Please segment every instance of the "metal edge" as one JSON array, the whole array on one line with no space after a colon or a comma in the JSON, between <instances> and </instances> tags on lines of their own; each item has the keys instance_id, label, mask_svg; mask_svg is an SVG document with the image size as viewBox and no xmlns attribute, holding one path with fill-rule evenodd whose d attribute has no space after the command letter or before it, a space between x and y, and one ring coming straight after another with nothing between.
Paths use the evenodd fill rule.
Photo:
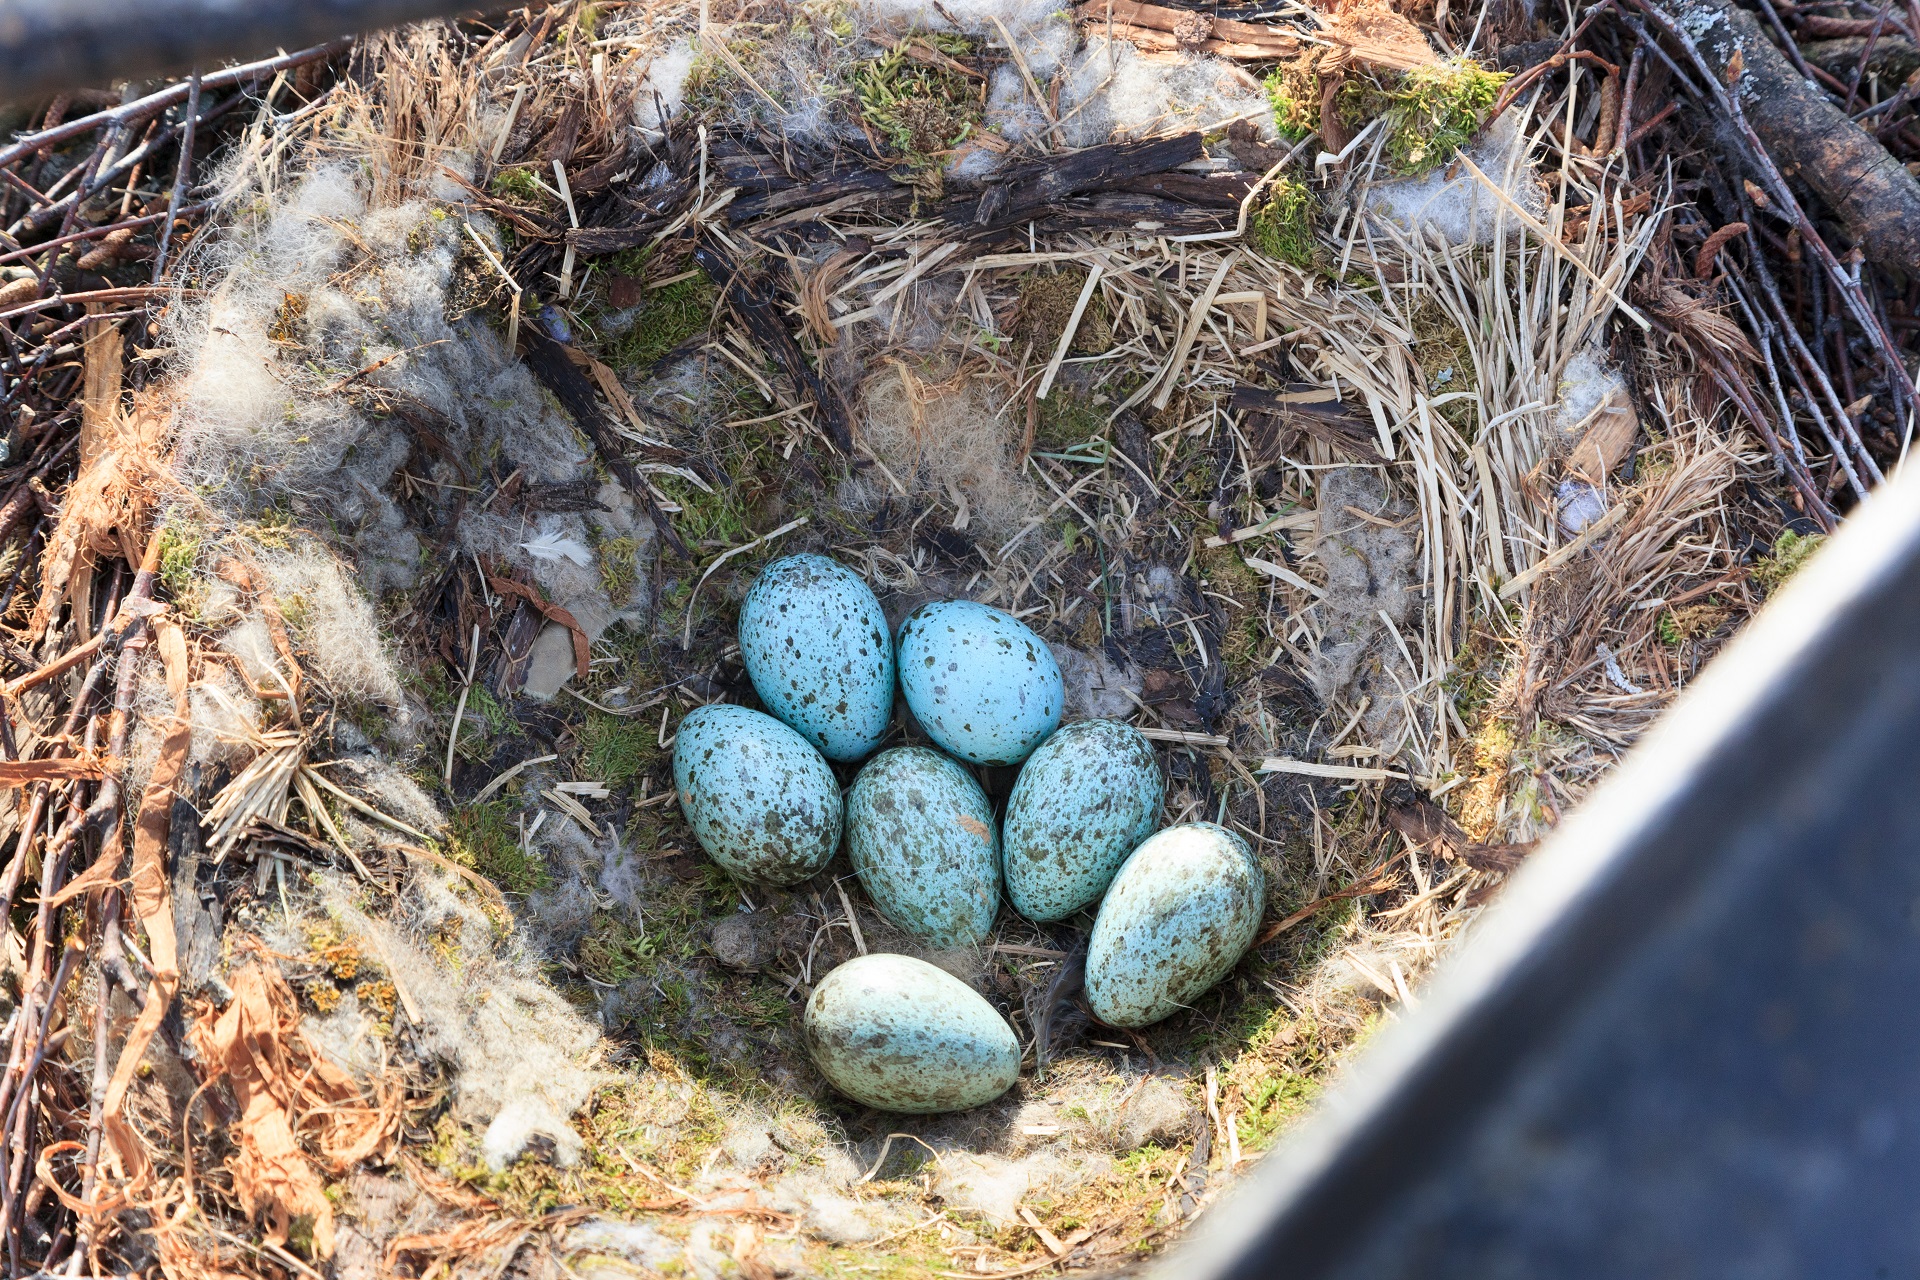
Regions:
<instances>
[{"instance_id":1,"label":"metal edge","mask_svg":"<svg viewBox=\"0 0 1920 1280\"><path fill-rule=\"evenodd\" d=\"M1852 514L1842 528L1725 649L1588 799L1523 867L1429 984L1422 1006L1388 1029L1353 1062L1313 1115L1204 1215L1204 1225L1147 1270L1159 1280L1216 1280L1264 1273L1260 1259L1274 1248L1294 1247L1287 1275L1313 1275L1331 1260L1341 1241L1315 1238L1311 1219L1323 1213L1329 1196L1342 1197L1353 1226L1381 1210L1395 1190L1388 1186L1346 1187L1354 1152L1421 1123L1413 1105L1439 1060L1462 1049L1491 1009L1516 997L1552 937L1578 918L1630 864L1639 844L1672 814L1676 803L1724 753L1738 749L1740 734L1780 702L1796 671L1818 656L1824 640L1920 555L1920 476L1898 475ZM1489 1081L1477 1098L1461 1098L1457 1125L1494 1096L1498 1082Z\"/></svg>"}]
</instances>

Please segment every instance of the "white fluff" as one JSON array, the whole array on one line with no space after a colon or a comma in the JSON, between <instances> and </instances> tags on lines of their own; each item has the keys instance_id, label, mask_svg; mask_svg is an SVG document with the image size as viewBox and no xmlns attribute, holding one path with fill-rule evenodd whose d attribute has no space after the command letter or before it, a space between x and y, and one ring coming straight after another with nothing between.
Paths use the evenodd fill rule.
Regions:
<instances>
[{"instance_id":1,"label":"white fluff","mask_svg":"<svg viewBox=\"0 0 1920 1280\"><path fill-rule=\"evenodd\" d=\"M1509 244L1528 234L1497 197L1464 166L1446 164L1422 176L1371 183L1361 196L1368 213L1392 223L1404 232L1437 234L1449 245L1487 244L1503 222ZM1511 114L1503 115L1466 149L1468 157L1518 206L1536 219L1544 216L1545 204L1536 172L1525 155L1527 144Z\"/></svg>"},{"instance_id":2,"label":"white fluff","mask_svg":"<svg viewBox=\"0 0 1920 1280\"><path fill-rule=\"evenodd\" d=\"M682 41L672 46L654 58L642 81L636 103L636 122L641 129L657 134L684 104L687 83L695 61L695 52L690 42Z\"/></svg>"},{"instance_id":3,"label":"white fluff","mask_svg":"<svg viewBox=\"0 0 1920 1280\"><path fill-rule=\"evenodd\" d=\"M516 544L535 559L548 562L566 560L582 568L590 566L593 562L593 554L590 548L577 540L553 531L546 531L533 539Z\"/></svg>"}]
</instances>

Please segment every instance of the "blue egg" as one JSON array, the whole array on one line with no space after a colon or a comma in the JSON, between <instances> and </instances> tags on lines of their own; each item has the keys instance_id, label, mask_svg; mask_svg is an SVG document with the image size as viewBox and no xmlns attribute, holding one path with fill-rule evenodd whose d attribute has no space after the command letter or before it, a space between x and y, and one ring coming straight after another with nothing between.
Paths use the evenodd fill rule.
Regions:
<instances>
[{"instance_id":1,"label":"blue egg","mask_svg":"<svg viewBox=\"0 0 1920 1280\"><path fill-rule=\"evenodd\" d=\"M1011 1087L1018 1075L1022 1052L1010 1027L990 1003L959 979L924 961L900 955L872 954L849 960L825 975L808 1000L803 1014L803 1035L814 1064L834 1087L860 1103L885 1111L922 1114L963 1110L989 1103Z\"/></svg>"},{"instance_id":2,"label":"blue egg","mask_svg":"<svg viewBox=\"0 0 1920 1280\"><path fill-rule=\"evenodd\" d=\"M804 554L782 558L765 567L749 591L740 611L738 637L747 673L761 701L773 715L796 730L832 761L850 762L870 754L884 737L891 718L894 687L894 652L885 616L867 583L843 565L820 555Z\"/></svg>"},{"instance_id":3,"label":"blue egg","mask_svg":"<svg viewBox=\"0 0 1920 1280\"><path fill-rule=\"evenodd\" d=\"M827 865L839 843L843 809L837 781L825 760L804 738L772 717L734 705L711 705L695 709L681 720L674 743L673 774L682 810L704 850L731 875L743 880L789 885L808 879Z\"/></svg>"},{"instance_id":4,"label":"blue egg","mask_svg":"<svg viewBox=\"0 0 1920 1280\"><path fill-rule=\"evenodd\" d=\"M1134 727L1110 720L1086 720L1063 726L1036 749L1023 766L1009 801L1003 826L1004 870L1008 895L1017 911L1033 921L1057 921L1099 900L1130 853L1158 824L1164 796L1164 780L1153 748Z\"/></svg>"},{"instance_id":5,"label":"blue egg","mask_svg":"<svg viewBox=\"0 0 1920 1280\"><path fill-rule=\"evenodd\" d=\"M975 779L960 764L926 747L900 747L882 752L862 768L847 798L848 853L859 878L878 910L891 922L939 948L976 946L991 931L999 905L1000 861L992 807Z\"/></svg>"},{"instance_id":6,"label":"blue egg","mask_svg":"<svg viewBox=\"0 0 1920 1280\"><path fill-rule=\"evenodd\" d=\"M1114 879L1100 907L1090 941L1085 972L1085 989L1093 1014L1108 1025L1133 1029L1159 1021L1193 1002L1229 972L1253 943L1265 907L1265 876L1248 846L1238 835L1210 823L1193 823L1162 830L1135 849Z\"/></svg>"},{"instance_id":7,"label":"blue egg","mask_svg":"<svg viewBox=\"0 0 1920 1280\"><path fill-rule=\"evenodd\" d=\"M1005 612L969 600L930 603L911 614L900 627L897 648L901 684L908 707L927 734L947 752L978 765L1011 765L1021 763L1058 725L1065 701L1061 673L1045 641Z\"/></svg>"}]
</instances>

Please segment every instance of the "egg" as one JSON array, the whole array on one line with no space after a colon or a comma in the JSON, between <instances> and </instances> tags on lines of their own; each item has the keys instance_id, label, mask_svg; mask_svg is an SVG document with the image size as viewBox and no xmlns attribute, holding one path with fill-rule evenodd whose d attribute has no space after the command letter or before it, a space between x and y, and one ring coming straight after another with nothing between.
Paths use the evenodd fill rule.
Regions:
<instances>
[{"instance_id":1,"label":"egg","mask_svg":"<svg viewBox=\"0 0 1920 1280\"><path fill-rule=\"evenodd\" d=\"M1034 632L1004 612L972 601L945 601L924 606L906 618L899 631L897 651L902 691L915 719L939 747L965 760L982 765L1011 765L1021 763L1058 725L1065 701L1061 673L1047 645Z\"/></svg>"},{"instance_id":2,"label":"egg","mask_svg":"<svg viewBox=\"0 0 1920 1280\"><path fill-rule=\"evenodd\" d=\"M1252 944L1264 910L1265 876L1248 846L1238 835L1210 823L1192 823L1169 828L1148 838L1127 858L1103 899L1089 943L1085 975L1085 991L1094 1016L1114 1027L1136 1028L1153 1023L1188 1005L1228 973Z\"/></svg>"},{"instance_id":3,"label":"egg","mask_svg":"<svg viewBox=\"0 0 1920 1280\"><path fill-rule=\"evenodd\" d=\"M991 1004L960 980L924 961L894 954L868 954L843 963L822 978L804 1007L803 1034L812 1060L834 1088L863 1104L885 1111L920 1114L963 1110L983 1105L1004 1093L1018 1077L1021 1053L1012 1029Z\"/></svg>"},{"instance_id":4,"label":"egg","mask_svg":"<svg viewBox=\"0 0 1920 1280\"><path fill-rule=\"evenodd\" d=\"M1127 856L1157 826L1164 797L1164 780L1152 747L1135 728L1110 720L1086 720L1064 726L1045 740L1024 763L1009 801L1003 826L1003 865L1008 896L1017 911L1034 921L1057 921L1100 899Z\"/></svg>"},{"instance_id":5,"label":"egg","mask_svg":"<svg viewBox=\"0 0 1920 1280\"><path fill-rule=\"evenodd\" d=\"M992 929L999 902L1000 859L991 805L975 779L959 763L926 747L900 747L882 752L862 768L847 798L848 853L857 874L876 907L889 921L940 948L977 945Z\"/></svg>"},{"instance_id":6,"label":"egg","mask_svg":"<svg viewBox=\"0 0 1920 1280\"><path fill-rule=\"evenodd\" d=\"M828 764L806 739L771 716L735 705L711 705L695 709L681 720L674 743L673 772L681 807L701 846L721 866L738 879L784 885L801 882L824 868L838 846L842 823L842 805L837 781Z\"/></svg>"},{"instance_id":7,"label":"egg","mask_svg":"<svg viewBox=\"0 0 1920 1280\"><path fill-rule=\"evenodd\" d=\"M872 753L885 734L891 718L895 675L893 646L883 611L865 582L845 566L821 555L803 554L781 558L766 567L749 590L739 615L738 637L748 677L767 710L800 733L831 761L851 762Z\"/></svg>"}]
</instances>

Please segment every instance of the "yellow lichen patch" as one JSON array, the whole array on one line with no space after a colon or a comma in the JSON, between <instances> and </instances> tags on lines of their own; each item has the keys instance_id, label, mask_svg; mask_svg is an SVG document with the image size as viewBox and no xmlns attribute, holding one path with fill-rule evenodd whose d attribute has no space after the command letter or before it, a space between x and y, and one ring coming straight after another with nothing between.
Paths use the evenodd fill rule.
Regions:
<instances>
[{"instance_id":1,"label":"yellow lichen patch","mask_svg":"<svg viewBox=\"0 0 1920 1280\"><path fill-rule=\"evenodd\" d=\"M1496 716L1488 716L1462 755L1470 781L1461 788L1458 821L1475 841L1494 838L1500 827L1502 803L1515 747L1509 723Z\"/></svg>"}]
</instances>

